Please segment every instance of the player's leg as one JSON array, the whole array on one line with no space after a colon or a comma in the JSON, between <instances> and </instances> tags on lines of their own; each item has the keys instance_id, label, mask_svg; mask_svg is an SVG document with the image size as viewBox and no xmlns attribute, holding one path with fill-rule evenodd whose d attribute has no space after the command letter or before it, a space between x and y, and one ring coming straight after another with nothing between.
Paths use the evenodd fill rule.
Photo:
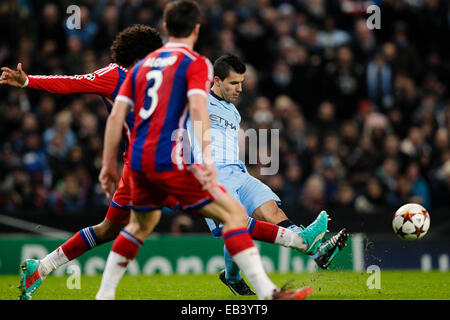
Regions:
<instances>
[{"instance_id":1,"label":"player's leg","mask_svg":"<svg viewBox=\"0 0 450 320\"><path fill-rule=\"evenodd\" d=\"M119 233L126 224L118 223L111 221L107 217L100 223L94 226L87 227L79 231L73 236L56 249L41 260L41 264L39 268L41 276L45 278L46 276L59 267L76 258L99 245L114 240ZM124 210L123 215L127 217L128 221L129 214L129 210ZM121 209L113 208L113 211L117 211Z\"/></svg>"},{"instance_id":2,"label":"player's leg","mask_svg":"<svg viewBox=\"0 0 450 320\"><path fill-rule=\"evenodd\" d=\"M244 208L228 193L223 193L222 195L199 210L204 215L215 220L223 222L222 235L226 248L235 262L243 272L249 281L255 289L257 294L260 299L271 299L273 293L277 287L268 277L263 268L261 259L258 251L253 242L246 227L247 215Z\"/></svg>"},{"instance_id":3,"label":"player's leg","mask_svg":"<svg viewBox=\"0 0 450 320\"><path fill-rule=\"evenodd\" d=\"M117 188L110 203L105 219L100 224L82 229L71 238L49 255L48 264L45 258L42 263L47 266L48 271L52 271L52 268L57 268L67 258L68 261L72 260L101 244L114 240L122 229L122 228L128 224L130 218L131 198L131 188L129 182L129 167L125 165Z\"/></svg>"},{"instance_id":4,"label":"player's leg","mask_svg":"<svg viewBox=\"0 0 450 320\"><path fill-rule=\"evenodd\" d=\"M242 166L226 166L218 168L218 173L219 181L223 182L226 187L228 192L237 200L241 202L242 200L249 216L247 225L250 233L253 239L273 243L304 250L302 239L298 234L290 230L286 230L278 225L256 220L249 217L255 208L268 201L273 201L278 208L274 200L281 201L269 188L250 176ZM225 270L221 272L219 276L222 282L227 285L234 294L243 295L253 294L251 290L242 278L239 268L234 262L226 248L224 248L224 252ZM210 219L206 219L210 229L215 237L221 234L221 225ZM278 221L285 221L287 219L282 211ZM258 194L259 197L247 196L247 194L251 195ZM252 188L256 188L253 193L249 192Z\"/></svg>"},{"instance_id":5,"label":"player's leg","mask_svg":"<svg viewBox=\"0 0 450 320\"><path fill-rule=\"evenodd\" d=\"M122 230L114 241L112 248L108 256L102 279L101 285L96 297L97 300L113 300L115 297L116 288L119 282L126 270L128 265L136 256L145 239L150 235L158 223L161 215L161 210L141 211L132 210L131 213L130 223Z\"/></svg>"},{"instance_id":6,"label":"player's leg","mask_svg":"<svg viewBox=\"0 0 450 320\"><path fill-rule=\"evenodd\" d=\"M270 280L264 270L259 252L255 246L251 237L246 227L246 210L233 198L226 193L213 202L204 207L201 211L203 214L216 220L222 221L223 225L223 237L227 251L241 270L242 270L249 281L255 289L259 299L276 299L303 300L312 293L312 288L304 288L293 291L278 289L274 283Z\"/></svg>"},{"instance_id":7,"label":"player's leg","mask_svg":"<svg viewBox=\"0 0 450 320\"><path fill-rule=\"evenodd\" d=\"M265 184L250 175L240 190L242 202L252 214L253 218L257 219L255 230L252 233L252 237L259 240L274 243L293 248L312 256L319 267L326 269L346 244L348 236L348 232L344 229L334 236L326 241L321 241L327 226L327 215L325 211L321 212L316 220L307 227L298 226L293 223L282 210L279 206L280 202L278 197ZM264 225L260 220L269 222L280 226L278 232L275 226L268 224ZM313 245L310 244L317 240L317 237L321 238ZM284 231L281 227L285 228L290 231ZM299 241L298 236L304 241ZM250 226L255 223L249 223ZM276 237L270 237L276 234ZM252 196L255 194L259 196Z\"/></svg>"},{"instance_id":8,"label":"player's leg","mask_svg":"<svg viewBox=\"0 0 450 320\"><path fill-rule=\"evenodd\" d=\"M270 199L264 202L251 212L253 212L252 217L258 220L263 221L269 222L280 226L298 233L304 229L300 226L298 226L290 220L284 212L279 206L280 200L277 204L277 200L274 196L273 199Z\"/></svg>"},{"instance_id":9,"label":"player's leg","mask_svg":"<svg viewBox=\"0 0 450 320\"><path fill-rule=\"evenodd\" d=\"M157 184L152 184L146 175L143 173L130 170L129 180L131 187L132 208L131 210L130 221L126 227L122 230L114 241L112 248L108 257L103 275L100 289L96 295L96 299L101 300L107 300L114 299L117 285L125 272L130 261L134 259L147 236L152 232L158 223L161 215L161 206L169 203L173 204L177 203L160 188L156 187Z\"/></svg>"},{"instance_id":10,"label":"player's leg","mask_svg":"<svg viewBox=\"0 0 450 320\"><path fill-rule=\"evenodd\" d=\"M260 237L263 241L272 242L296 249L309 255L315 255L327 230L328 224L328 216L326 212L322 211L314 222L305 228L292 225L284 230L279 228L279 222L277 233L273 232L273 237L271 238L265 235L270 234L267 229L277 229L271 223L275 223L280 217L285 216L284 212L280 209L274 200L268 200L253 211L253 218L258 219L252 224L255 224L257 229L256 235ZM262 223L258 220L267 221L270 222ZM280 222L291 221L285 219ZM261 233L258 229L262 230Z\"/></svg>"},{"instance_id":11,"label":"player's leg","mask_svg":"<svg viewBox=\"0 0 450 320\"><path fill-rule=\"evenodd\" d=\"M110 206L106 217L102 222L94 226L87 227L77 232L69 239L42 259L41 260L29 259L25 260L21 265L22 275L19 287L19 299L24 300L30 300L32 296L40 286L45 279L51 272L99 245L110 241L114 239L125 225L129 218L129 209L121 209ZM118 219L114 221L109 220L113 212Z\"/></svg>"},{"instance_id":12,"label":"player's leg","mask_svg":"<svg viewBox=\"0 0 450 320\"><path fill-rule=\"evenodd\" d=\"M248 217L248 229L251 236L254 240L257 240L280 245L298 250L303 252L308 248L301 236L297 233L289 229L284 228L278 225L258 220ZM221 272L219 276L222 282L229 287L234 294L243 295L248 295L253 293L241 276L239 267L236 264L231 257L228 251L224 247L224 252L225 270Z\"/></svg>"},{"instance_id":13,"label":"player's leg","mask_svg":"<svg viewBox=\"0 0 450 320\"><path fill-rule=\"evenodd\" d=\"M220 272L219 277L222 282L229 287L230 290L236 295L253 295L255 294L242 277L239 267L234 262L225 246L223 247L225 269ZM239 188L239 181L234 180L232 175L233 167L227 167L218 170L219 181L226 181L226 187L227 191L234 199L239 200L239 197L235 190ZM205 220L214 237L221 237L223 224L209 218L205 218Z\"/></svg>"},{"instance_id":14,"label":"player's leg","mask_svg":"<svg viewBox=\"0 0 450 320\"><path fill-rule=\"evenodd\" d=\"M273 238L295 244L301 244L296 249L309 255L315 255L328 228L328 214L324 211L320 212L316 220L305 228L294 225L287 217L283 211L279 207L281 201L277 195L264 183L245 172L242 175L242 186L239 190L239 194L241 201L248 211L252 213L253 218L280 225L292 232L285 232L285 237ZM295 241L296 234L302 238L302 241Z\"/></svg>"},{"instance_id":15,"label":"player's leg","mask_svg":"<svg viewBox=\"0 0 450 320\"><path fill-rule=\"evenodd\" d=\"M264 270L259 252L255 246L246 226L247 214L244 207L226 192L209 204L200 209L200 212L206 216L219 221L223 223L222 235L227 250L234 261L243 272L254 288L259 299L278 299L282 298L295 299L304 299L312 292L311 288L300 289L294 292L278 289L276 285L271 281Z\"/></svg>"},{"instance_id":16,"label":"player's leg","mask_svg":"<svg viewBox=\"0 0 450 320\"><path fill-rule=\"evenodd\" d=\"M311 288L300 289L293 292L286 290L279 290L268 277L264 270L258 250L254 245L246 227L247 215L244 207L237 201L220 185L211 186L207 190L203 190L204 173L202 165L195 164L190 166L186 170L151 174L148 178L152 185L157 186L163 196L167 195L175 197L180 203L183 211L192 211L223 223L222 235L227 249L232 257L255 289L260 299L304 299L312 292ZM158 190L152 190L151 194L143 194L154 199L158 199ZM135 206L135 195L137 188L133 187L133 203ZM133 182L138 183L137 179L133 176ZM142 195L136 197L142 198Z\"/></svg>"},{"instance_id":17,"label":"player's leg","mask_svg":"<svg viewBox=\"0 0 450 320\"><path fill-rule=\"evenodd\" d=\"M277 195L272 192L267 186L251 176L246 172L245 168L235 167L226 168L227 178L221 176L222 169L219 169L219 182L221 178L227 188L237 186L239 186L231 190L236 190L236 196L245 207L250 216L256 209L266 203L276 205L272 207L267 205L263 207L262 213L268 213L268 209L278 208L276 201L281 202ZM279 226L275 224L253 219L249 216L248 221L248 229L253 239L271 243L275 243L305 251L306 247L301 237L296 232ZM228 251L224 249L225 268L226 282L221 279L229 288L233 284L242 282L240 274L237 270L238 268L231 258ZM276 223L285 221L286 217L282 211L278 216L272 213L277 213L277 211L271 211L272 215L272 222Z\"/></svg>"},{"instance_id":18,"label":"player's leg","mask_svg":"<svg viewBox=\"0 0 450 320\"><path fill-rule=\"evenodd\" d=\"M224 260L225 268L220 272L219 277L222 282L229 287L230 290L236 295L253 295L255 294L242 277L240 270L236 263L233 260L229 253L226 249L225 245L223 249L224 255ZM214 237L221 237L222 233L222 224L210 218L205 218L205 220Z\"/></svg>"},{"instance_id":19,"label":"player's leg","mask_svg":"<svg viewBox=\"0 0 450 320\"><path fill-rule=\"evenodd\" d=\"M130 216L130 206L131 200L129 178L129 166L124 166L120 182L111 202L104 220L100 223L96 225L84 228L76 233L69 239L41 260L27 259L20 265L23 273L19 287L20 291L19 298L27 300L31 299L32 295L38 289L42 282L51 272L99 245L111 241L116 238L122 228L128 223Z\"/></svg>"},{"instance_id":20,"label":"player's leg","mask_svg":"<svg viewBox=\"0 0 450 320\"><path fill-rule=\"evenodd\" d=\"M236 186L236 197L245 207L250 217L248 224L253 239L278 244L289 247L293 247L304 252L305 247L298 235L303 229L291 222L283 211L279 207L281 200L270 188L259 180L250 175L246 170L245 166L230 166L227 171L233 170L227 179L224 178L226 188L229 188L229 181L231 181L233 187ZM219 178L221 171L219 168Z\"/></svg>"}]
</instances>

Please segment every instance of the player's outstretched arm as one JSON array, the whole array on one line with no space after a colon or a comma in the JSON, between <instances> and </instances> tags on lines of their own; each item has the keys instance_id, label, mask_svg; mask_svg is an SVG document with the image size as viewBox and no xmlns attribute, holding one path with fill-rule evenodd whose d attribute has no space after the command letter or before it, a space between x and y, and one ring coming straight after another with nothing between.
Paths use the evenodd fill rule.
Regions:
<instances>
[{"instance_id":1,"label":"player's outstretched arm","mask_svg":"<svg viewBox=\"0 0 450 320\"><path fill-rule=\"evenodd\" d=\"M13 70L7 67L0 68L3 72L0 78L0 84L4 84L19 88L25 88L25 87L57 94L66 94L89 93L98 94L104 96L108 96L116 89L119 76L117 69L117 65L111 64L106 67L89 74L67 76L69 75L27 75L22 68L22 63L17 64L17 70Z\"/></svg>"},{"instance_id":2,"label":"player's outstretched arm","mask_svg":"<svg viewBox=\"0 0 450 320\"><path fill-rule=\"evenodd\" d=\"M107 120L105 131L102 164L102 168L99 177L99 181L108 198L111 198L116 188L120 178L117 168L116 158L122 134L122 130L126 117L132 107L127 101L121 100L120 96L115 101L112 111Z\"/></svg>"}]
</instances>

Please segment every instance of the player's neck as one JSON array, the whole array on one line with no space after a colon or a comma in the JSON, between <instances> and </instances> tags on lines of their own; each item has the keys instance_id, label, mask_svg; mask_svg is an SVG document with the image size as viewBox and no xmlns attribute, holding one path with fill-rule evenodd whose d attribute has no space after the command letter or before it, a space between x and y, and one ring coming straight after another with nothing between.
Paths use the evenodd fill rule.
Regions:
<instances>
[{"instance_id":1,"label":"player's neck","mask_svg":"<svg viewBox=\"0 0 450 320\"><path fill-rule=\"evenodd\" d=\"M222 100L226 100L223 97L223 96L220 90L214 85L213 85L211 89L211 94L213 94L217 99Z\"/></svg>"},{"instance_id":2,"label":"player's neck","mask_svg":"<svg viewBox=\"0 0 450 320\"><path fill-rule=\"evenodd\" d=\"M184 38L169 37L167 43L170 43L183 44L187 46L188 46L192 51L195 43L195 41L192 37Z\"/></svg>"}]
</instances>

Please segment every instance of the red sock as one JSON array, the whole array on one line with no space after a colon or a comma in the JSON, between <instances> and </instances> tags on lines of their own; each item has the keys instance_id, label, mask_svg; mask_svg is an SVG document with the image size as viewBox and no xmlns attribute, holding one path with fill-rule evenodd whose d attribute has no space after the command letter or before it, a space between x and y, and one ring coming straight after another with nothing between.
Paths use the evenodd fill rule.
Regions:
<instances>
[{"instance_id":1,"label":"red sock","mask_svg":"<svg viewBox=\"0 0 450 320\"><path fill-rule=\"evenodd\" d=\"M248 229L250 234L253 239L266 242L274 243L278 233L279 227L279 226L274 224L254 219L253 219L251 224Z\"/></svg>"},{"instance_id":2,"label":"red sock","mask_svg":"<svg viewBox=\"0 0 450 320\"><path fill-rule=\"evenodd\" d=\"M136 256L139 250L143 243L141 240L135 237L127 231L122 230L114 242L111 251L115 252L120 255L132 261Z\"/></svg>"},{"instance_id":3,"label":"red sock","mask_svg":"<svg viewBox=\"0 0 450 320\"><path fill-rule=\"evenodd\" d=\"M225 243L225 247L230 254L232 256L244 250L254 246L252 239L246 228L237 228L239 229L234 229L227 232L223 234L223 238Z\"/></svg>"},{"instance_id":4,"label":"red sock","mask_svg":"<svg viewBox=\"0 0 450 320\"><path fill-rule=\"evenodd\" d=\"M72 260L83 254L85 252L91 249L84 241L81 236L79 232L77 232L73 237L68 240L63 244L61 246L65 254L69 260Z\"/></svg>"}]
</instances>

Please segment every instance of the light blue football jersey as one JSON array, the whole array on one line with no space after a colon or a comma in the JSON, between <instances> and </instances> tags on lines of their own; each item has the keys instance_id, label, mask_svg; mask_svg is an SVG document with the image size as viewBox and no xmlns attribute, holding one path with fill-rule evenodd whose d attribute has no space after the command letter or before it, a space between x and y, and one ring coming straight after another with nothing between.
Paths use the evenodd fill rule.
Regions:
<instances>
[{"instance_id":1,"label":"light blue football jersey","mask_svg":"<svg viewBox=\"0 0 450 320\"><path fill-rule=\"evenodd\" d=\"M240 128L241 116L234 105L218 97L211 91L208 97L207 104L211 126L211 148L213 159L217 168L218 178L219 183L223 185L231 195L245 207L249 216L252 216L254 210L267 201L273 200L280 206L281 200L269 187L259 180L249 174L244 163L239 160L239 151L238 136ZM201 152L200 145L193 139L194 135L192 120L188 118L187 125L188 133L193 151L195 161L201 163ZM214 236L220 236L222 225L209 218L205 218L208 225Z\"/></svg>"},{"instance_id":2,"label":"light blue football jersey","mask_svg":"<svg viewBox=\"0 0 450 320\"><path fill-rule=\"evenodd\" d=\"M239 152L238 135L240 127L241 117L238 111L234 105L220 98L211 91L208 97L207 104L211 126L211 152L215 165L218 166L229 164L243 164L239 159ZM189 137L191 144L194 161L201 163L201 149L199 144L194 137L194 124L190 118L187 120L187 128Z\"/></svg>"}]
</instances>

